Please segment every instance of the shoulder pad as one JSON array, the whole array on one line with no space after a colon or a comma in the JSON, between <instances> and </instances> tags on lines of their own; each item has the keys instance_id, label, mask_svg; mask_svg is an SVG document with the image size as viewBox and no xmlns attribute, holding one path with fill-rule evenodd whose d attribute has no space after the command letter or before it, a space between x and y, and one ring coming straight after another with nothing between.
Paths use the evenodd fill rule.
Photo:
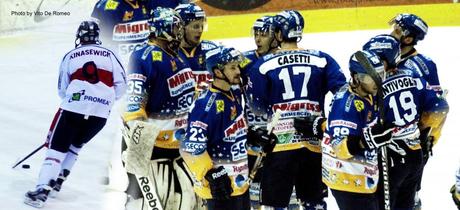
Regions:
<instances>
[{"instance_id":1,"label":"shoulder pad","mask_svg":"<svg viewBox=\"0 0 460 210\"><path fill-rule=\"evenodd\" d=\"M334 99L339 99L343 98L345 94L348 90L349 86L350 85L346 84L344 85L338 90L334 96Z\"/></svg>"},{"instance_id":2,"label":"shoulder pad","mask_svg":"<svg viewBox=\"0 0 460 210\"><path fill-rule=\"evenodd\" d=\"M116 10L119 4L120 3L114 0L107 0L105 4L104 10Z\"/></svg>"},{"instance_id":3,"label":"shoulder pad","mask_svg":"<svg viewBox=\"0 0 460 210\"><path fill-rule=\"evenodd\" d=\"M146 59L151 51L154 49L154 46L142 46L144 47L139 49L135 52L143 50L141 58L143 59L141 60L146 60Z\"/></svg>"}]
</instances>

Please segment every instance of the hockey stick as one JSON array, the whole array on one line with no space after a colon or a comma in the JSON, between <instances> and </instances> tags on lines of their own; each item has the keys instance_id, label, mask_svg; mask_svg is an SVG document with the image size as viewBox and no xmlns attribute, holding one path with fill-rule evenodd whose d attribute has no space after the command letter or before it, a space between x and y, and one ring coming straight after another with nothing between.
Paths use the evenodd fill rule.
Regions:
<instances>
[{"instance_id":1,"label":"hockey stick","mask_svg":"<svg viewBox=\"0 0 460 210\"><path fill-rule=\"evenodd\" d=\"M248 179L246 183L249 186L252 182L254 179L256 175L258 170L263 166L263 161L265 158L267 154L267 153L262 150L262 151L257 154L257 158L251 171L250 171ZM270 123L267 124L267 129L269 134L273 133L274 128L278 122L281 114L279 110L277 110L274 114Z\"/></svg>"},{"instance_id":2,"label":"hockey stick","mask_svg":"<svg viewBox=\"0 0 460 210\"><path fill-rule=\"evenodd\" d=\"M379 123L383 125L384 123L384 105L382 87L382 80L376 71L362 51L357 51L354 55L359 63L364 67L368 75L373 79L376 84L378 88L377 95L377 104L379 115ZM380 151L381 153L382 168L384 193L384 210L390 210L390 196L388 167L387 150L386 146L382 146Z\"/></svg>"},{"instance_id":3,"label":"hockey stick","mask_svg":"<svg viewBox=\"0 0 460 210\"><path fill-rule=\"evenodd\" d=\"M40 150L44 147L45 147L46 143L44 143L41 145L25 157L22 159L16 162L12 167L12 169L13 169L20 164L29 158Z\"/></svg>"}]
</instances>

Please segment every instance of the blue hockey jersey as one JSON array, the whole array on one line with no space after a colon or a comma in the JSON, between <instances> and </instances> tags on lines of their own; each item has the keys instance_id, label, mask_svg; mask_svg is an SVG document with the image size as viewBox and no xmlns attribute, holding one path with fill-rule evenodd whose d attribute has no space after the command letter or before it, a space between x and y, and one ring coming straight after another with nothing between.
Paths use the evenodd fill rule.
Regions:
<instances>
[{"instance_id":1,"label":"blue hockey jersey","mask_svg":"<svg viewBox=\"0 0 460 210\"><path fill-rule=\"evenodd\" d=\"M393 133L393 138L399 145L407 145L407 147L413 150L420 149L420 142L419 138L420 132L418 127L418 123L423 112L434 112L440 110L446 109L447 104L444 100L439 98L435 91L431 89L425 79L412 70L403 68L390 73L383 82L382 89L384 97L385 111L385 122L391 122L397 127Z\"/></svg>"},{"instance_id":2,"label":"blue hockey jersey","mask_svg":"<svg viewBox=\"0 0 460 210\"><path fill-rule=\"evenodd\" d=\"M207 71L205 62L206 58L205 55L209 50L217 48L217 45L211 41L203 40L198 44L199 45L193 48L194 49L187 50L181 47L179 51L182 54L186 57L189 63L191 69L192 69L195 76L196 83L199 87L203 87L207 86L212 79L212 75Z\"/></svg>"},{"instance_id":3,"label":"blue hockey jersey","mask_svg":"<svg viewBox=\"0 0 460 210\"><path fill-rule=\"evenodd\" d=\"M156 142L156 146L164 148L179 148L178 140L183 136L187 122L187 116L192 104L195 90L195 82L193 73L188 64L185 57L180 55L174 56L169 54L158 46L151 43L146 44L142 47L135 50L131 56L128 71L128 80L127 103L126 110L124 114L124 120L128 121L136 119L148 119L158 125L162 130Z\"/></svg>"},{"instance_id":4,"label":"blue hockey jersey","mask_svg":"<svg viewBox=\"0 0 460 210\"><path fill-rule=\"evenodd\" d=\"M100 21L99 25L101 29L101 33L100 36L103 43L110 48L117 52L125 63L127 63L129 56L134 50L135 46L145 41L150 33L148 21L149 15L149 11L146 5L140 1L137 3L133 3L123 0L99 0L92 12L92 17L96 18Z\"/></svg>"},{"instance_id":5,"label":"blue hockey jersey","mask_svg":"<svg viewBox=\"0 0 460 210\"><path fill-rule=\"evenodd\" d=\"M424 55L414 52L413 54L408 56L408 57L402 59L398 64L398 68L401 68L408 69L412 70L421 77L423 77L437 93L441 93L442 92L442 88L441 88L437 71L437 67L433 60L430 58Z\"/></svg>"},{"instance_id":6,"label":"blue hockey jersey","mask_svg":"<svg viewBox=\"0 0 460 210\"><path fill-rule=\"evenodd\" d=\"M241 102L232 91L226 92L222 92L212 87L207 90L203 91L196 101L194 102L194 106L189 116L189 122L185 138L181 145L180 153L195 178L198 182L194 184L195 192L201 197L205 199L212 198L208 184L204 177L207 171L212 168L223 166L226 170L232 182L233 191L232 196L240 195L246 192L248 188L248 167L246 145L247 124L243 114L243 110Z\"/></svg>"},{"instance_id":7,"label":"blue hockey jersey","mask_svg":"<svg viewBox=\"0 0 460 210\"><path fill-rule=\"evenodd\" d=\"M255 113L260 114L268 113L270 117L276 110L281 110L281 116L279 122L274 128L274 133L279 137L274 152L296 149L306 146L309 150L320 153L320 146L317 140L312 138L305 139L298 134L293 126L293 119L297 117L303 117L311 115L323 115L324 103L325 95L330 91L334 93L342 86L346 83L345 77L336 61L330 56L324 52L313 50L294 50L290 51L279 51L273 54L266 55L255 64L249 71L249 78L247 87L248 102Z\"/></svg>"},{"instance_id":8,"label":"blue hockey jersey","mask_svg":"<svg viewBox=\"0 0 460 210\"><path fill-rule=\"evenodd\" d=\"M243 82L243 86L246 86L247 84L248 79L249 71L253 70L252 67L257 61L259 57L255 50L250 50L252 51L247 51L243 53L244 59L242 63L240 64L241 70L241 75ZM245 103L245 107L244 108L246 117L249 125L257 126L261 127L265 127L267 123L268 119L267 113L265 113L261 115L256 115L253 111L252 112L248 103ZM248 99L245 100L248 101Z\"/></svg>"},{"instance_id":9,"label":"blue hockey jersey","mask_svg":"<svg viewBox=\"0 0 460 210\"><path fill-rule=\"evenodd\" d=\"M334 95L328 119L328 127L324 135L322 143L322 176L323 181L329 188L342 191L361 193L372 193L376 191L379 176L377 154L376 150L368 151L363 149L356 154L351 154L350 150L348 147L349 136L354 136L363 138L363 128L376 123L377 112L371 97L362 98L350 90L349 85L345 85Z\"/></svg>"}]
</instances>

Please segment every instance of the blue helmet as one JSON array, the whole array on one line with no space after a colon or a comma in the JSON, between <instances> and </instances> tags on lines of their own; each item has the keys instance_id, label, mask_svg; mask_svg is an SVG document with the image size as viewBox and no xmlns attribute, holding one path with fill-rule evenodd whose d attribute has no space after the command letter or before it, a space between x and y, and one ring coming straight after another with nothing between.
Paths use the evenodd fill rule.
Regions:
<instances>
[{"instance_id":1,"label":"blue helmet","mask_svg":"<svg viewBox=\"0 0 460 210\"><path fill-rule=\"evenodd\" d=\"M191 22L195 20L204 19L206 18L206 15L203 9L199 6L194 3L189 3L185 4L179 4L175 9L176 13L177 12L184 22L184 25L188 25Z\"/></svg>"},{"instance_id":2,"label":"blue helmet","mask_svg":"<svg viewBox=\"0 0 460 210\"><path fill-rule=\"evenodd\" d=\"M257 19L254 23L252 29L252 34L256 34L257 32L268 33L273 32L273 16L264 16L262 17Z\"/></svg>"},{"instance_id":3,"label":"blue helmet","mask_svg":"<svg viewBox=\"0 0 460 210\"><path fill-rule=\"evenodd\" d=\"M294 37L297 41L301 41L304 25L304 20L302 16L298 11L294 10L286 10L279 13L275 16L274 17L273 22L274 20L274 27L275 31L281 31L283 39L294 39Z\"/></svg>"},{"instance_id":4,"label":"blue helmet","mask_svg":"<svg viewBox=\"0 0 460 210\"><path fill-rule=\"evenodd\" d=\"M394 18L390 21L390 24L395 24L401 27L403 36L408 37L406 36L414 37L414 45L415 43L416 45L417 41L423 40L428 30L428 26L425 21L424 21L419 17L417 15L404 13L405 14L399 14Z\"/></svg>"},{"instance_id":5,"label":"blue helmet","mask_svg":"<svg viewBox=\"0 0 460 210\"><path fill-rule=\"evenodd\" d=\"M389 68L393 68L396 67L396 63L399 61L401 52L400 47L400 42L394 37L393 36L384 34L385 35L379 35L372 38L364 45L362 49L368 51L370 51L374 53L380 57L380 59L385 60L387 63Z\"/></svg>"},{"instance_id":6,"label":"blue helmet","mask_svg":"<svg viewBox=\"0 0 460 210\"><path fill-rule=\"evenodd\" d=\"M379 75L385 72L384 66L382 62L378 56L374 53L370 51L364 51L366 50L362 51L371 64ZM355 56L355 54L354 54L350 57L349 64L349 68L350 72L355 73L368 74L366 70L357 60Z\"/></svg>"},{"instance_id":7,"label":"blue helmet","mask_svg":"<svg viewBox=\"0 0 460 210\"><path fill-rule=\"evenodd\" d=\"M236 61L241 62L243 58L242 59L242 54L237 50L235 48L231 47L218 46L218 47L211 50L206 53L206 67L208 71L209 72L213 75L214 74L213 69L217 68L218 69L223 70L224 66L228 63L234 61Z\"/></svg>"},{"instance_id":8,"label":"blue helmet","mask_svg":"<svg viewBox=\"0 0 460 210\"><path fill-rule=\"evenodd\" d=\"M180 41L182 38L182 20L178 13L171 8L167 8L157 7L156 9L152 10L150 18L148 22L150 27L150 32L154 37L159 38L163 38L169 41ZM178 26L178 30L175 33L174 28Z\"/></svg>"}]
</instances>

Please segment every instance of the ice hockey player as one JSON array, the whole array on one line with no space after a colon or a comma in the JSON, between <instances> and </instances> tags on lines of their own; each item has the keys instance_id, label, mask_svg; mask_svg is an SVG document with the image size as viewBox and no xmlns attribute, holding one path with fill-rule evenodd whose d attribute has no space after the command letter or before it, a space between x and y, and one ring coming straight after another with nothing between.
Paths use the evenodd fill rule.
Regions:
<instances>
[{"instance_id":1,"label":"ice hockey player","mask_svg":"<svg viewBox=\"0 0 460 210\"><path fill-rule=\"evenodd\" d=\"M47 139L47 148L46 157L40 171L36 189L26 193L24 203L39 208L44 206L46 200L51 191L54 193L59 191L64 181L71 171L83 146L91 140L104 126L116 99L121 98L126 89L126 79L124 70L119 60L113 52L101 46L99 39L99 27L95 21L83 21L77 29L75 44L76 48L67 53L61 62L58 86L58 92L62 100L60 107L55 116L50 128Z\"/></svg>"},{"instance_id":2,"label":"ice hockey player","mask_svg":"<svg viewBox=\"0 0 460 210\"><path fill-rule=\"evenodd\" d=\"M181 153L196 181L194 187L196 193L202 198L207 200L207 210L250 210L248 187L248 168L246 142L247 124L243 112L242 102L233 92L230 86L239 84L241 79L239 65L242 60L242 55L233 48L219 47L206 53L206 66L213 76L213 80L210 88L202 92L198 99L194 102L194 106L189 116L189 123L185 140L181 144ZM275 134L268 135L267 130L259 130L260 137L249 143L260 146L268 152L272 150L275 144Z\"/></svg>"},{"instance_id":3,"label":"ice hockey player","mask_svg":"<svg viewBox=\"0 0 460 210\"><path fill-rule=\"evenodd\" d=\"M436 134L434 138L438 138L449 109L446 101L438 96L437 94L421 76L410 69L404 68L395 68L400 55L400 43L396 38L390 35L379 35L374 37L363 46L363 49L377 54L384 64L386 70L383 78L382 91L385 114L384 121L392 124L394 128L392 136L393 145L389 143L387 157L390 163L389 168L390 203L391 209L412 210L414 207L414 198L423 167L423 157L420 138L428 138L421 135L421 130L427 130L426 135L430 136Z\"/></svg>"},{"instance_id":4,"label":"ice hockey player","mask_svg":"<svg viewBox=\"0 0 460 210\"><path fill-rule=\"evenodd\" d=\"M378 89L377 82L370 75L363 65L359 63L353 54L349 61L349 68L351 75L351 82L340 89L333 97L331 108L328 118L328 127L324 135L322 143L323 158L322 163L323 170L322 177L323 180L331 190L340 210L379 210L379 200L376 192L379 179L379 173L377 153L377 149L391 142L392 128L377 123L377 110L373 98L377 93ZM363 51L364 54L378 74L384 71L384 65L377 56L371 52Z\"/></svg>"},{"instance_id":5,"label":"ice hockey player","mask_svg":"<svg viewBox=\"0 0 460 210\"><path fill-rule=\"evenodd\" d=\"M254 23L251 32L254 37L254 40L257 47L256 49L244 52L243 55L244 56L243 61L240 66L242 75L243 86L246 86L248 81L247 76L252 66L256 63L258 59L269 53L273 53L279 48L274 36L273 21L273 16L265 16L258 18ZM247 131L250 132L258 128L265 128L268 120L267 114L259 115L254 114L247 103L245 103L244 110L250 129ZM257 170L258 171L251 185L249 190L251 202L251 207L254 209L259 209L260 205L260 183L261 175L263 172L263 167ZM257 154L261 148L255 147L248 147L248 156L249 168L251 171L257 158ZM293 192L289 206L293 209L298 208L295 192ZM248 137L252 135L248 135Z\"/></svg>"},{"instance_id":6,"label":"ice hockey player","mask_svg":"<svg viewBox=\"0 0 460 210\"><path fill-rule=\"evenodd\" d=\"M418 52L415 48L419 41L422 41L425 37L428 31L428 24L419 17L413 14L399 14L389 22L393 26L393 30L391 34L399 39L401 43L401 60L398 64L399 68L405 68L414 70L416 73L421 75L440 96L444 95L445 91L441 88L437 71L437 67L432 59ZM421 143L423 154L424 165L427 163L428 159L432 152L432 148L435 142L428 141L433 138L422 138ZM421 210L421 202L417 192L415 199L416 205L415 210ZM417 191L420 191L421 185L421 180L422 176L420 176L419 184ZM422 131L422 136L426 136L427 129L426 131Z\"/></svg>"},{"instance_id":7,"label":"ice hockey player","mask_svg":"<svg viewBox=\"0 0 460 210\"><path fill-rule=\"evenodd\" d=\"M123 157L130 180L128 189L128 193L131 198L126 206L134 206L143 203L146 208L181 210L194 208L196 200L192 187L192 182L188 177L184 163L179 153L179 140L183 138L186 130L188 113L193 101L195 82L193 73L184 57L177 53L182 37L183 24L179 15L171 8L158 8L153 11L149 21L150 29L149 42L134 51L130 58L129 66L127 100L126 110L123 115L123 119L126 125L125 142L127 147L123 153Z\"/></svg>"},{"instance_id":8,"label":"ice hockey player","mask_svg":"<svg viewBox=\"0 0 460 210\"><path fill-rule=\"evenodd\" d=\"M253 112L257 114L268 113L269 117L278 110L281 112L281 117L274 130L278 140L273 152L268 155L264 163L264 169L261 182L261 203L264 208L284 208L288 206L293 187L295 186L297 197L302 203L305 209L326 209L326 204L323 198L328 195L326 187L321 180L321 156L320 139L313 137L303 137L297 133L293 125L294 118L314 115L319 116L323 115L324 97L328 91L335 92L347 82L336 61L329 55L321 51L300 49L296 44L301 40L304 21L299 12L292 10L286 10L274 16L274 26L275 38L279 44L280 48L276 53L266 55L255 64L249 72L248 90L247 95Z\"/></svg>"},{"instance_id":9,"label":"ice hockey player","mask_svg":"<svg viewBox=\"0 0 460 210\"><path fill-rule=\"evenodd\" d=\"M147 40L149 33L149 25L147 21L149 17L149 10L146 0L99 0L96 4L92 12L91 16L99 20L99 24L101 28L101 34L105 44L119 54L123 61L124 65L128 64L129 56L133 51L136 45L142 44L143 42Z\"/></svg>"},{"instance_id":10,"label":"ice hockey player","mask_svg":"<svg viewBox=\"0 0 460 210\"><path fill-rule=\"evenodd\" d=\"M184 55L188 60L190 66L194 73L199 90L206 88L212 78L211 74L206 70L205 57L206 52L217 47L215 43L205 40L200 40L206 24L206 18L205 11L200 7L194 3L189 3L187 4L181 4L174 9L179 13L179 14L184 22L184 35L181 42L180 53Z\"/></svg>"},{"instance_id":11,"label":"ice hockey player","mask_svg":"<svg viewBox=\"0 0 460 210\"><path fill-rule=\"evenodd\" d=\"M450 191L452 195L452 198L458 209L460 210L460 169L458 169L456 175L456 181L454 185L452 186Z\"/></svg>"}]
</instances>

